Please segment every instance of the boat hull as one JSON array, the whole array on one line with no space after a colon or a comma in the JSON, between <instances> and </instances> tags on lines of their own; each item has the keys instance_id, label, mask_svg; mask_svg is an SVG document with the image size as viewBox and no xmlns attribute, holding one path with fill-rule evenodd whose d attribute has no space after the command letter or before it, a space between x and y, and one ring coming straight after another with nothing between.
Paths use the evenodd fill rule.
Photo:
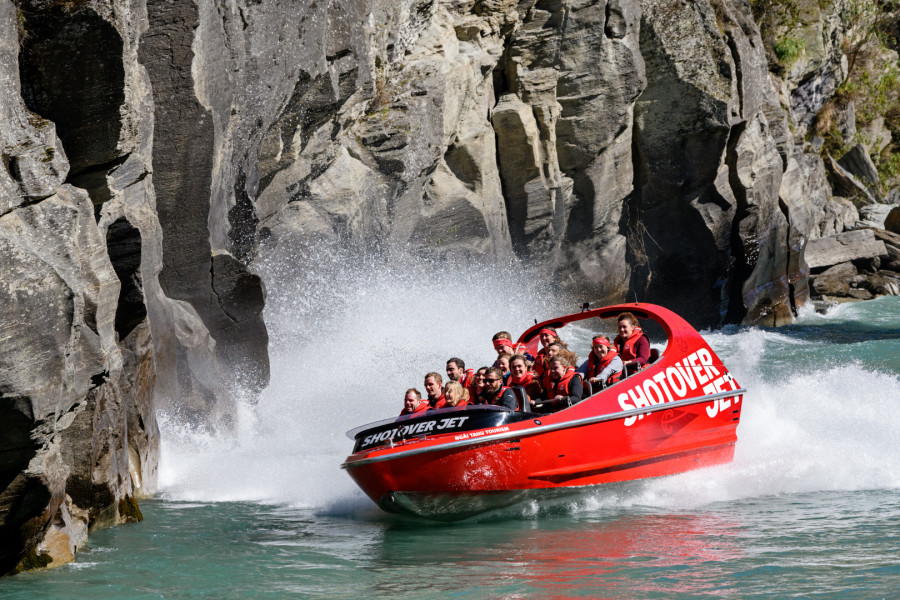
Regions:
<instances>
[{"instance_id":1,"label":"boat hull","mask_svg":"<svg viewBox=\"0 0 900 600\"><path fill-rule=\"evenodd\" d=\"M659 477L730 462L734 453L738 410L728 411L711 427L705 410L710 402L648 414L633 429L624 425L625 418L529 436L529 422L520 426L520 436L468 446L407 455L398 453L395 458L353 466L349 461L346 466L350 475L367 495L384 510L442 520L455 520L522 501L526 491L585 487L632 480ZM415 445L405 444L407 452Z\"/></svg>"}]
</instances>

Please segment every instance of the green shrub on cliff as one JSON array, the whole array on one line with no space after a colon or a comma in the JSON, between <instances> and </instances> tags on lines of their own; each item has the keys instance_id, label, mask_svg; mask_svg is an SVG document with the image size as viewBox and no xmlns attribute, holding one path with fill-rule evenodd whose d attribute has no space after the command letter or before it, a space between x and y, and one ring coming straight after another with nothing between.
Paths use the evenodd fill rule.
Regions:
<instances>
[{"instance_id":1,"label":"green shrub on cliff","mask_svg":"<svg viewBox=\"0 0 900 600\"><path fill-rule=\"evenodd\" d=\"M789 66L795 62L805 48L805 43L802 39L787 37L776 42L773 49L780 62L787 66Z\"/></svg>"}]
</instances>

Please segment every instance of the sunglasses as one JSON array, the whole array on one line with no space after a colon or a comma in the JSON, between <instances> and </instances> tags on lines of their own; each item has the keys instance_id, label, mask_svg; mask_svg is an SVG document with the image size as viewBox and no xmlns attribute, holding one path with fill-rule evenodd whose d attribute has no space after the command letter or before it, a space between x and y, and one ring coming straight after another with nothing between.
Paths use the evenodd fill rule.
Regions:
<instances>
[{"instance_id":1,"label":"sunglasses","mask_svg":"<svg viewBox=\"0 0 900 600\"><path fill-rule=\"evenodd\" d=\"M501 379L491 378L487 378L486 377L485 382L491 383L501 381Z\"/></svg>"}]
</instances>

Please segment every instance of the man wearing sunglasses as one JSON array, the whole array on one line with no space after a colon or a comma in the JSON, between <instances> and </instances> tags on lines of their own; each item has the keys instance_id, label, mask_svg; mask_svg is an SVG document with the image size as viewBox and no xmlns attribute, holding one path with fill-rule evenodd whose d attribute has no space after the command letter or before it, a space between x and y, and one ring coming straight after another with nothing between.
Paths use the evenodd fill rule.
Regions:
<instances>
[{"instance_id":1,"label":"man wearing sunglasses","mask_svg":"<svg viewBox=\"0 0 900 600\"><path fill-rule=\"evenodd\" d=\"M513 391L510 388L503 386L503 373L498 367L490 367L485 374L485 386L480 397L483 403L503 406L514 411L518 409L518 402Z\"/></svg>"}]
</instances>

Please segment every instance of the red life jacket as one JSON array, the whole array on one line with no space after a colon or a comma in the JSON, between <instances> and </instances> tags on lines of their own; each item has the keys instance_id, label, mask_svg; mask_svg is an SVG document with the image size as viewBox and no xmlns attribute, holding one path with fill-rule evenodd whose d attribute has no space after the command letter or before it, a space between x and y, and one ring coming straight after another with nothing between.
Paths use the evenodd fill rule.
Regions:
<instances>
[{"instance_id":1,"label":"red life jacket","mask_svg":"<svg viewBox=\"0 0 900 600\"><path fill-rule=\"evenodd\" d=\"M509 389L508 386L501 386L496 395L491 402L492 405L500 405L500 402L505 391Z\"/></svg>"},{"instance_id":2,"label":"red life jacket","mask_svg":"<svg viewBox=\"0 0 900 600\"><path fill-rule=\"evenodd\" d=\"M535 373L528 371L519 379L511 375L508 384L510 385L525 386L532 382L535 378Z\"/></svg>"},{"instance_id":3,"label":"red life jacket","mask_svg":"<svg viewBox=\"0 0 900 600\"><path fill-rule=\"evenodd\" d=\"M467 369L463 374L457 382L465 388L470 387L470 384L474 382L474 369Z\"/></svg>"},{"instance_id":4,"label":"red life jacket","mask_svg":"<svg viewBox=\"0 0 900 600\"><path fill-rule=\"evenodd\" d=\"M546 356L546 348L541 348L538 352L533 365L533 369L536 375L542 376L547 366L544 364Z\"/></svg>"},{"instance_id":5,"label":"red life jacket","mask_svg":"<svg viewBox=\"0 0 900 600\"><path fill-rule=\"evenodd\" d=\"M562 378L558 381L552 383L552 394L548 395L548 399L552 399L559 395L568 396L568 384L576 374L576 371L574 367L568 367Z\"/></svg>"},{"instance_id":6,"label":"red life jacket","mask_svg":"<svg viewBox=\"0 0 900 600\"><path fill-rule=\"evenodd\" d=\"M435 402L432 408L437 409L447 406L446 401L446 400L443 394L442 394ZM429 398L428 402L431 403L431 401Z\"/></svg>"},{"instance_id":7,"label":"red life jacket","mask_svg":"<svg viewBox=\"0 0 900 600\"><path fill-rule=\"evenodd\" d=\"M540 383L542 390L548 390L552 387L553 383L551 377L551 373L549 369L547 369L540 375Z\"/></svg>"},{"instance_id":8,"label":"red life jacket","mask_svg":"<svg viewBox=\"0 0 900 600\"><path fill-rule=\"evenodd\" d=\"M471 382L466 388L468 390L469 398L469 404L477 404L479 401L475 386L474 375Z\"/></svg>"},{"instance_id":9,"label":"red life jacket","mask_svg":"<svg viewBox=\"0 0 900 600\"><path fill-rule=\"evenodd\" d=\"M622 336L620 335L615 338L615 344L620 350L622 360L627 361L636 359L635 346L638 340L644 336L641 327L634 327L632 333L628 338L623 340Z\"/></svg>"},{"instance_id":10,"label":"red life jacket","mask_svg":"<svg viewBox=\"0 0 900 600\"><path fill-rule=\"evenodd\" d=\"M411 411L409 411L405 408L401 411L400 415L413 414L423 412L428 410L431 408L430 404L427 399L422 399L416 408Z\"/></svg>"},{"instance_id":11,"label":"red life jacket","mask_svg":"<svg viewBox=\"0 0 900 600\"><path fill-rule=\"evenodd\" d=\"M483 397L478 397L477 402L470 400L470 404L487 404L498 405L505 391L509 389L507 386L501 386L497 392L496 396L489 401L488 401Z\"/></svg>"},{"instance_id":12,"label":"red life jacket","mask_svg":"<svg viewBox=\"0 0 900 600\"><path fill-rule=\"evenodd\" d=\"M588 365L586 375L586 379L591 379L595 377L607 367L618 354L616 348L610 348L605 357L600 360L593 351L589 354ZM605 383L609 384L619 381L622 375L622 370L608 377Z\"/></svg>"}]
</instances>

